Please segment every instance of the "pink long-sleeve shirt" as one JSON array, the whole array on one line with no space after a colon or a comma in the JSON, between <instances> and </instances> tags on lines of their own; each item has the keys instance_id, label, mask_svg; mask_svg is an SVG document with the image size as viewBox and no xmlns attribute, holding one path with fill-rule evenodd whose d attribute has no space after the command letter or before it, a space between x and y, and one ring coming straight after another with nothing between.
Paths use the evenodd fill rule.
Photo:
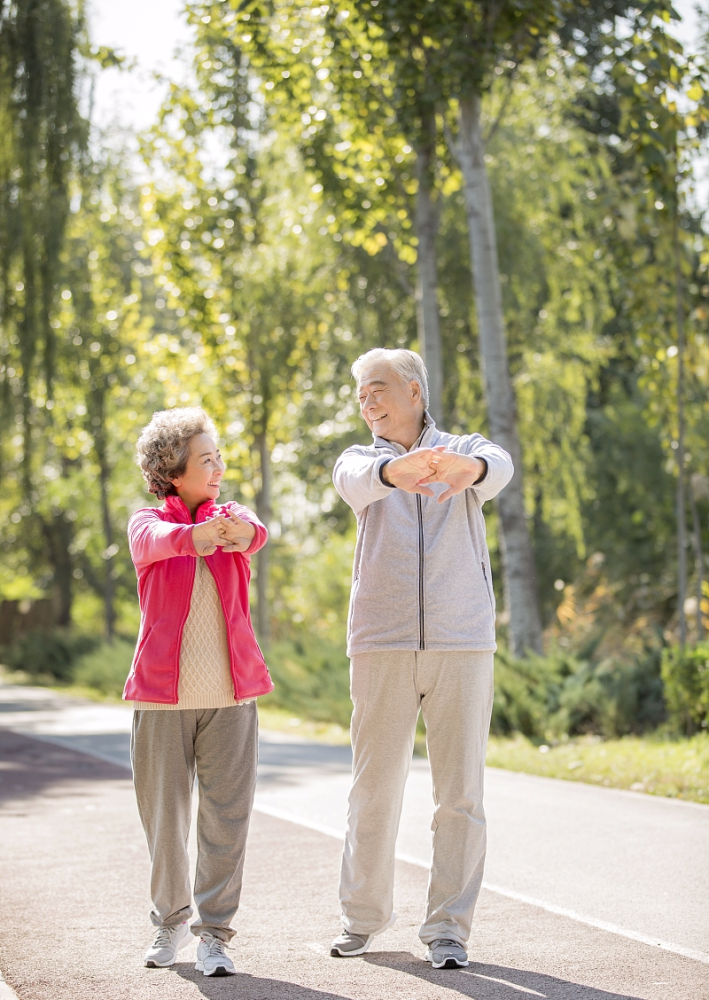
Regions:
<instances>
[{"instance_id":1,"label":"pink long-sleeve shirt","mask_svg":"<svg viewBox=\"0 0 709 1000\"><path fill-rule=\"evenodd\" d=\"M210 500L199 507L193 522L188 508L178 496L168 496L163 506L140 509L129 520L128 531L130 552L137 571L141 624L135 653L123 696L125 700L169 704L178 704L179 661L183 630L189 611L196 566L197 553L192 540L192 527L228 509L255 526L255 536L246 552L225 552L219 547L213 555L204 557L215 581L225 619L234 697L238 701L266 694L273 690L273 684L252 628L249 607L250 557L267 542L267 529L248 508L232 502L219 507Z\"/></svg>"}]
</instances>

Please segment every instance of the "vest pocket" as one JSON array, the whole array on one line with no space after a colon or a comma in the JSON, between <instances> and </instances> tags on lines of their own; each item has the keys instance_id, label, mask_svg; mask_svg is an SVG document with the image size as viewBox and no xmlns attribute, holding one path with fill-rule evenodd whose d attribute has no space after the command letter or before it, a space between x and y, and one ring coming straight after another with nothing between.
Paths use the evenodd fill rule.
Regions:
<instances>
[{"instance_id":1,"label":"vest pocket","mask_svg":"<svg viewBox=\"0 0 709 1000\"><path fill-rule=\"evenodd\" d=\"M484 562L481 562L481 567L486 589L490 603L491 609L495 610L494 609L494 605L493 596L491 590L490 581L489 581Z\"/></svg>"}]
</instances>

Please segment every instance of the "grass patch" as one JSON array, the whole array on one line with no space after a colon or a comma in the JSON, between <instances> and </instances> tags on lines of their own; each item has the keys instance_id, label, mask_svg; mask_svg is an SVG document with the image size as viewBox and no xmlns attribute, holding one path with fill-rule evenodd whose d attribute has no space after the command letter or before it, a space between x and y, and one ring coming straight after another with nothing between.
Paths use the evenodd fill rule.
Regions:
<instances>
[{"instance_id":1,"label":"grass patch","mask_svg":"<svg viewBox=\"0 0 709 1000\"><path fill-rule=\"evenodd\" d=\"M263 729L291 734L301 738L320 741L326 743L342 745L350 745L349 729L338 724L321 721L314 721L306 717L302 718L285 709L275 707L267 702L270 696L258 699L259 726Z\"/></svg>"},{"instance_id":2,"label":"grass patch","mask_svg":"<svg viewBox=\"0 0 709 1000\"><path fill-rule=\"evenodd\" d=\"M709 804L709 734L701 733L690 739L670 740L655 736L636 737L630 736L620 739L603 741L597 737L583 737L562 742L555 746L538 746L520 735L510 738L491 736L488 747L487 766L543 776L641 792Z\"/></svg>"}]
</instances>

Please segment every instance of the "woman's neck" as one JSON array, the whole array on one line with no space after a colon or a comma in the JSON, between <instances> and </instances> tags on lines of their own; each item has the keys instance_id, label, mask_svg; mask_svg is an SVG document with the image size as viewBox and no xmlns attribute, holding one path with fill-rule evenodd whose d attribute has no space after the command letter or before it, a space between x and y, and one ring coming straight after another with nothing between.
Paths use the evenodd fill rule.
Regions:
<instances>
[{"instance_id":1,"label":"woman's neck","mask_svg":"<svg viewBox=\"0 0 709 1000\"><path fill-rule=\"evenodd\" d=\"M190 513L192 521L195 522L196 514L200 506L201 506L209 500L208 497L196 500L191 497L186 497L178 492L178 495L188 509Z\"/></svg>"}]
</instances>

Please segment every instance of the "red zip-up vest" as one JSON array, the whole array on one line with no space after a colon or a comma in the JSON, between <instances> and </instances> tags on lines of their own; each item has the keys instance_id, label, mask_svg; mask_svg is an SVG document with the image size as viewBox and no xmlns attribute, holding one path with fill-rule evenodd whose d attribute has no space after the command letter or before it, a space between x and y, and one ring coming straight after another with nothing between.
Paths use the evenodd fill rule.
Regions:
<instances>
[{"instance_id":1,"label":"red zip-up vest","mask_svg":"<svg viewBox=\"0 0 709 1000\"><path fill-rule=\"evenodd\" d=\"M194 523L188 508L178 496L168 496L163 506L140 509L131 518L128 525L129 548L137 573L141 621L136 650L123 695L125 700L170 704L178 704L179 663L183 629L188 616L198 556L192 541L192 528L219 513L220 508L210 500L199 506ZM267 529L248 508L229 501L221 509L234 511L238 516L254 525L256 532L250 547L244 552L225 552L219 547L213 555L204 557L215 581L224 615L235 701L270 693L273 684L252 628L249 606L250 557L267 542Z\"/></svg>"}]
</instances>

